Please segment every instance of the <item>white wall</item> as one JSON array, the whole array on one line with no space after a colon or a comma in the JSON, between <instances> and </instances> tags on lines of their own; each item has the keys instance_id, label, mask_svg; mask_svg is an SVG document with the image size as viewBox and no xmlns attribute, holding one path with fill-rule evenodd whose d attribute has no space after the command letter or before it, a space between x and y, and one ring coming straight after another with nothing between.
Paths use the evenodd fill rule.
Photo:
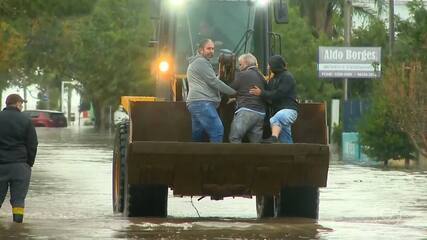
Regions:
<instances>
[{"instance_id":1,"label":"white wall","mask_svg":"<svg viewBox=\"0 0 427 240\"><path fill-rule=\"evenodd\" d=\"M75 118L76 123L79 115L78 109L80 104L81 98L77 91L73 89L71 95L71 113L74 113L75 117ZM64 91L63 95L62 96L62 102L63 102L61 111L64 112L66 117L68 116L68 103L67 105L68 97L68 91Z\"/></svg>"},{"instance_id":2,"label":"white wall","mask_svg":"<svg viewBox=\"0 0 427 240\"><path fill-rule=\"evenodd\" d=\"M37 99L38 101L37 96L39 92L39 91L36 86L37 85L32 85L27 88L27 94L26 98L27 102L24 107L29 110L30 109L36 109ZM23 89L19 87L12 87L5 89L2 94L1 104L0 105L2 110L5 106L5 102L8 95L13 94L19 94L23 99L25 94Z\"/></svg>"}]
</instances>

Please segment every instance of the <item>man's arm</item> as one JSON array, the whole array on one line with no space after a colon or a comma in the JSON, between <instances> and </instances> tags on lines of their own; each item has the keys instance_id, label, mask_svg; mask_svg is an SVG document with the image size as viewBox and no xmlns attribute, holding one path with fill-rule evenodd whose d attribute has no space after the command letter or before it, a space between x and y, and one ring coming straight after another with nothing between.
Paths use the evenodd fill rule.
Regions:
<instances>
[{"instance_id":1,"label":"man's arm","mask_svg":"<svg viewBox=\"0 0 427 240\"><path fill-rule=\"evenodd\" d=\"M221 92L228 95L232 95L236 94L236 91L232 88L216 77L215 73L212 68L208 61L201 61L200 64L197 69L203 78L206 79L207 84L212 87L219 90Z\"/></svg>"},{"instance_id":2,"label":"man's arm","mask_svg":"<svg viewBox=\"0 0 427 240\"><path fill-rule=\"evenodd\" d=\"M267 100L271 100L274 101L278 99L282 99L286 97L291 89L295 83L291 75L284 75L281 80L280 78L279 84L277 88L272 90L265 90L261 92L261 97Z\"/></svg>"},{"instance_id":3,"label":"man's arm","mask_svg":"<svg viewBox=\"0 0 427 240\"><path fill-rule=\"evenodd\" d=\"M38 142L37 135L37 134L34 127L32 123L30 122L28 127L26 143L27 153L27 163L32 167L34 164L37 151Z\"/></svg>"}]
</instances>

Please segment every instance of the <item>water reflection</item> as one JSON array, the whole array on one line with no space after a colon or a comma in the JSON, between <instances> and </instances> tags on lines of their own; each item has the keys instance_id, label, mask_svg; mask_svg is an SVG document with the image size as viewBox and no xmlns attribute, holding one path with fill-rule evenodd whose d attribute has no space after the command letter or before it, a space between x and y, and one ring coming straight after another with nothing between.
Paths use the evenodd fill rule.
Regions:
<instances>
[{"instance_id":1,"label":"water reflection","mask_svg":"<svg viewBox=\"0 0 427 240\"><path fill-rule=\"evenodd\" d=\"M320 202L320 218L318 222L305 219L276 219L256 220L255 200L243 198L227 198L223 201L212 201L206 198L200 201L186 197L182 198L169 195L169 217L165 219L128 219L112 213L111 198L111 182L112 134L108 133L101 134L89 128L46 129L39 128L40 147L33 171L24 224L20 225L12 223L9 203L5 201L0 212L0 239L82 239L86 238L109 239L282 239L419 239L427 237L427 172L412 170L387 170L377 167L350 165L335 163L330 166L328 188L321 189ZM200 212L201 218L199 218L194 207Z\"/></svg>"},{"instance_id":2,"label":"water reflection","mask_svg":"<svg viewBox=\"0 0 427 240\"><path fill-rule=\"evenodd\" d=\"M127 227L113 236L118 238L149 239L319 239L319 233L331 231L331 230L323 227L311 220L303 219L282 219L253 220L233 218L229 219L219 218L215 218L168 219L166 222L165 219L133 219Z\"/></svg>"}]
</instances>

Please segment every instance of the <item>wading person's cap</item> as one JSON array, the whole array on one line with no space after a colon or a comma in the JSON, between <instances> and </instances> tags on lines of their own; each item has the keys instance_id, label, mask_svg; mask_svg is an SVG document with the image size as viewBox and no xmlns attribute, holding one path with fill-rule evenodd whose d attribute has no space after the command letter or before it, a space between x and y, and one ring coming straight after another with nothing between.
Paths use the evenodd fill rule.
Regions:
<instances>
[{"instance_id":1,"label":"wading person's cap","mask_svg":"<svg viewBox=\"0 0 427 240\"><path fill-rule=\"evenodd\" d=\"M27 101L20 96L21 95L15 94L10 94L6 99L6 105L13 105L19 102L26 103Z\"/></svg>"}]
</instances>

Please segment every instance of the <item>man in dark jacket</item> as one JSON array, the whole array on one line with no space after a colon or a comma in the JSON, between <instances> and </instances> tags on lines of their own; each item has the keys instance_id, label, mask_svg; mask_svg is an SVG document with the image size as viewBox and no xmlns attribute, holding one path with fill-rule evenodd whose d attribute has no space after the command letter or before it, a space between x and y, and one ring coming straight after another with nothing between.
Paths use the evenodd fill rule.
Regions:
<instances>
[{"instance_id":1,"label":"man in dark jacket","mask_svg":"<svg viewBox=\"0 0 427 240\"><path fill-rule=\"evenodd\" d=\"M287 65L283 57L276 55L270 58L269 65L270 70L273 74L273 76L268 82L267 88L263 90L257 87L251 88L250 93L256 96L260 96L270 104L272 117L270 118L270 122L272 134L272 142L292 143L291 127L297 118L298 104L296 97L296 84L292 74L287 71Z\"/></svg>"},{"instance_id":2,"label":"man in dark jacket","mask_svg":"<svg viewBox=\"0 0 427 240\"><path fill-rule=\"evenodd\" d=\"M30 119L21 112L23 105L26 101L16 94L10 94L6 100L6 106L0 114L0 208L4 201L9 187L10 187L10 202L12 206L13 218L14 222L22 223L24 214L25 200L29 186L31 174L31 168L34 164L38 142L35 129Z\"/></svg>"},{"instance_id":3,"label":"man in dark jacket","mask_svg":"<svg viewBox=\"0 0 427 240\"><path fill-rule=\"evenodd\" d=\"M244 54L239 57L240 72L237 73L234 81L229 85L237 91L236 104L236 109L230 130L229 141L232 143L241 143L243 137L246 135L251 143L257 143L261 142L263 134L263 126L265 114L265 104L263 100L260 96L251 95L249 91L251 87L256 86L262 90L265 88L265 80L263 75L259 71L257 67L257 61L256 57L249 53L248 54Z\"/></svg>"}]
</instances>

